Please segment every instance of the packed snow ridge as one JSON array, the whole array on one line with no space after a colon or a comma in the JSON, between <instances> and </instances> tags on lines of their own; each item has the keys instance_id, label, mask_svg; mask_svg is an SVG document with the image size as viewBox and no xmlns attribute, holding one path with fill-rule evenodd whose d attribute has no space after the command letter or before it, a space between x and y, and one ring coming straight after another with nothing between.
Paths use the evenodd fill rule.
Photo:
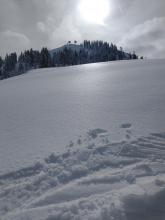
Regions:
<instances>
[{"instance_id":1,"label":"packed snow ridge","mask_svg":"<svg viewBox=\"0 0 165 220\"><path fill-rule=\"evenodd\" d=\"M116 220L151 220L163 220L165 216L165 207L164 203L165 199L165 133L154 133L147 136L131 140L131 127L126 124L122 124L121 126L130 137L126 136L126 140L118 143L111 143L108 131L101 129L96 129L88 131L84 136L80 136L77 140L70 142L66 147L64 153L59 154L53 153L43 161L16 171L0 176L0 215L5 220L21 220L25 219L42 220L79 220L83 219L92 220L107 220L111 219Z\"/></svg>"}]
</instances>

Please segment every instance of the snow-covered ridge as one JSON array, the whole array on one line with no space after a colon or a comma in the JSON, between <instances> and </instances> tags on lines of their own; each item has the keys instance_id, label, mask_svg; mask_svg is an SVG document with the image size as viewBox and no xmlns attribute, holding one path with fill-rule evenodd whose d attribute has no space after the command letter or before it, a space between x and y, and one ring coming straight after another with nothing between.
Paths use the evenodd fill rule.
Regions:
<instances>
[{"instance_id":1,"label":"snow-covered ridge","mask_svg":"<svg viewBox=\"0 0 165 220\"><path fill-rule=\"evenodd\" d=\"M4 60L0 57L0 80L1 80L20 75L30 70L40 68L56 67L67 66L90 63L102 62L118 60L123 60L138 59L138 57L135 53L131 54L123 52L122 48L118 49L116 45L110 44L106 42L100 41L95 41L91 42L85 40L81 45L68 43L68 44L58 48L49 51L48 49L43 47L40 52L32 49L23 51L17 58L17 53L12 53L6 56Z\"/></svg>"},{"instance_id":2,"label":"snow-covered ridge","mask_svg":"<svg viewBox=\"0 0 165 220\"><path fill-rule=\"evenodd\" d=\"M65 48L70 49L74 51L78 52L84 47L82 45L78 44L67 44L65 45L64 45L60 47L50 50L50 54L53 55L53 54L64 50Z\"/></svg>"},{"instance_id":3,"label":"snow-covered ridge","mask_svg":"<svg viewBox=\"0 0 165 220\"><path fill-rule=\"evenodd\" d=\"M54 53L56 53L64 51L64 49L69 49L73 51L73 52L77 52L77 53L81 51L79 50L83 50L89 53L90 54L98 52L97 50L94 50L87 48L84 47L83 44L79 44L69 43L71 44L66 44L60 47L53 49L49 51L51 56L53 57ZM126 52L123 51L124 56L125 54L125 59L129 59L128 60L130 59L130 54Z\"/></svg>"}]
</instances>

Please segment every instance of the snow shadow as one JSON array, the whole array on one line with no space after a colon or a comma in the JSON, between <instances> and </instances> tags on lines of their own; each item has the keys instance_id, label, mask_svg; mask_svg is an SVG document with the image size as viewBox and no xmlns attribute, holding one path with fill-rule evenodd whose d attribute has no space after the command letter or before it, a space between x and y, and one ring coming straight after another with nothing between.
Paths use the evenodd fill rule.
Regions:
<instances>
[{"instance_id":1,"label":"snow shadow","mask_svg":"<svg viewBox=\"0 0 165 220\"><path fill-rule=\"evenodd\" d=\"M125 199L124 204L125 204L124 207L126 215L126 219L129 220L164 220L165 218L165 189L163 189L163 190L155 195L151 196L146 195L140 196L129 196L129 197Z\"/></svg>"}]
</instances>

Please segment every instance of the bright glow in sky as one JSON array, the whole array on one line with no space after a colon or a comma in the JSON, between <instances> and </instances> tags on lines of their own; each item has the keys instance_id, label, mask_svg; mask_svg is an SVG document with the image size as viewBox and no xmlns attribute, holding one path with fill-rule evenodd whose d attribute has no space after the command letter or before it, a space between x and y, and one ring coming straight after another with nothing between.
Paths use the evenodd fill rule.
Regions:
<instances>
[{"instance_id":1,"label":"bright glow in sky","mask_svg":"<svg viewBox=\"0 0 165 220\"><path fill-rule=\"evenodd\" d=\"M133 50L140 56L146 56L152 58L165 58L165 52L165 0L146 0L142 1L136 0L32 0L28 1L24 0L0 0L2 3L0 7L0 18L2 22L0 24L0 56L5 57L6 53L10 53L14 51L18 53L30 48L40 50L44 45L51 49L64 45L69 40L73 41L76 40L81 44L84 39L91 40L101 40L110 42L117 44L118 47L122 46L124 50L129 52Z\"/></svg>"},{"instance_id":2,"label":"bright glow in sky","mask_svg":"<svg viewBox=\"0 0 165 220\"><path fill-rule=\"evenodd\" d=\"M105 20L108 16L110 12L110 5L108 0L81 0L80 4L79 5L79 10L82 17L86 22L94 24L98 24L102 25L105 24Z\"/></svg>"}]
</instances>

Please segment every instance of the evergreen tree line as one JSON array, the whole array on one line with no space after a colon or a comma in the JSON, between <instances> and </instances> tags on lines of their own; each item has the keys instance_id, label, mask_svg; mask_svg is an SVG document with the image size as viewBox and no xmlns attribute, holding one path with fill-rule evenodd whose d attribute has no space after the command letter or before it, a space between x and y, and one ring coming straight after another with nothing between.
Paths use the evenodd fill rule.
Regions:
<instances>
[{"instance_id":1,"label":"evergreen tree line","mask_svg":"<svg viewBox=\"0 0 165 220\"><path fill-rule=\"evenodd\" d=\"M56 66L63 66L74 65L90 63L99 62L113 61L117 60L121 60L138 59L138 56L134 53L125 53L122 48L118 49L116 45L112 44L113 43L109 44L107 42L99 41L89 41L85 40L83 44L80 45L80 49L77 51L73 50L72 47L67 47L67 46L61 51L55 52L53 55L53 65Z\"/></svg>"},{"instance_id":2,"label":"evergreen tree line","mask_svg":"<svg viewBox=\"0 0 165 220\"><path fill-rule=\"evenodd\" d=\"M85 40L81 45L76 46L80 49L74 50L72 49L71 45L66 45L63 49L58 51L51 54L45 46L41 51L32 50L34 49L27 50L20 54L18 57L16 53L7 54L5 58L0 57L0 79L3 79L22 74L32 69L52 67L65 66L82 64L98 62L112 61L117 60L134 59L138 59L137 55L134 52L133 54L129 53L125 53L122 48L118 49L116 45L101 41L89 41Z\"/></svg>"},{"instance_id":3,"label":"evergreen tree line","mask_svg":"<svg viewBox=\"0 0 165 220\"><path fill-rule=\"evenodd\" d=\"M4 61L1 56L0 58L0 79L3 79L18 75L22 74L32 69L43 68L52 66L50 54L47 48L42 48L42 50L40 52L32 49L28 50L25 51L18 56L17 55L16 53L6 54Z\"/></svg>"}]
</instances>

